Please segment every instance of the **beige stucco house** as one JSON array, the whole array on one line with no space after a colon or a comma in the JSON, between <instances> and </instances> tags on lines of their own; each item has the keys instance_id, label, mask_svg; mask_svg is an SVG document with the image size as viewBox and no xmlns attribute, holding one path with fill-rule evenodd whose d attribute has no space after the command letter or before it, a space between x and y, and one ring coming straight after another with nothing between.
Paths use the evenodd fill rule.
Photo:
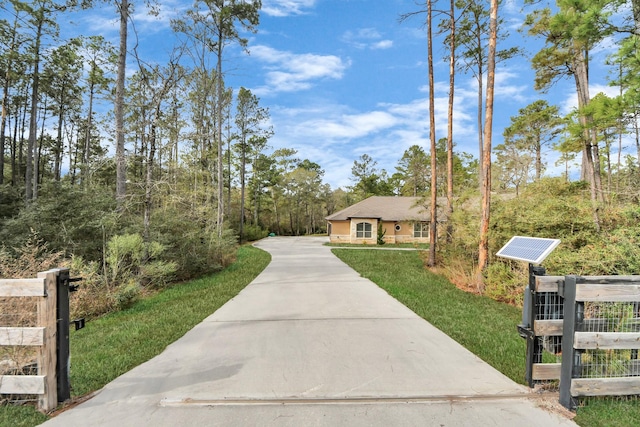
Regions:
<instances>
[{"instance_id":1,"label":"beige stucco house","mask_svg":"<svg viewBox=\"0 0 640 427\"><path fill-rule=\"evenodd\" d=\"M377 244L378 223L382 223L382 228L385 232L384 239L386 243L429 243L430 210L428 206L420 205L421 198L417 197L379 196L372 196L345 209L326 217L328 224L328 233L331 243Z\"/></svg>"}]
</instances>

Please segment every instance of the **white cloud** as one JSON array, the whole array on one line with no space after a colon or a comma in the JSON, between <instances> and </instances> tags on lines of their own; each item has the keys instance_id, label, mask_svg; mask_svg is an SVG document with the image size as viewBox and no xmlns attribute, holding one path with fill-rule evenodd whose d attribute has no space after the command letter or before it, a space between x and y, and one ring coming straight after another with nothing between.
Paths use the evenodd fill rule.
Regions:
<instances>
[{"instance_id":1,"label":"white cloud","mask_svg":"<svg viewBox=\"0 0 640 427\"><path fill-rule=\"evenodd\" d=\"M514 72L502 70L498 70L495 75L495 95L496 101L501 102L503 100L511 102L527 102L530 98L531 94L529 88L526 84L511 84L510 82L514 80L519 83L523 81L520 75ZM485 88L486 86L486 80L485 82Z\"/></svg>"},{"instance_id":2,"label":"white cloud","mask_svg":"<svg viewBox=\"0 0 640 427\"><path fill-rule=\"evenodd\" d=\"M428 98L422 96L405 103L380 103L370 110L354 111L345 105L329 103L317 99L306 102L307 108L271 108L272 118L276 132L271 142L274 148L295 148L300 158L307 158L320 164L326 172L325 178L333 188L350 185L351 168L355 159L366 153L378 162L377 167L393 174L398 161L410 146L419 145L429 152ZM459 89L454 112L454 138L457 145L456 150L475 154L477 150L475 115L475 91ZM437 138L446 137L447 117L447 86L443 83L438 85L438 92L435 104Z\"/></svg>"},{"instance_id":3,"label":"white cloud","mask_svg":"<svg viewBox=\"0 0 640 427\"><path fill-rule=\"evenodd\" d=\"M374 28L362 28L355 31L348 31L343 34L341 38L344 42L358 49L387 49L393 47L393 41L386 39L382 39L382 35Z\"/></svg>"},{"instance_id":4,"label":"white cloud","mask_svg":"<svg viewBox=\"0 0 640 427\"><path fill-rule=\"evenodd\" d=\"M316 0L264 0L261 10L265 14L276 17L282 17L294 15L300 15L305 13L305 9L309 9L315 6Z\"/></svg>"},{"instance_id":5,"label":"white cloud","mask_svg":"<svg viewBox=\"0 0 640 427\"><path fill-rule=\"evenodd\" d=\"M314 135L335 140L341 140L355 138L360 138L389 128L397 124L397 120L393 115L383 111L374 111L365 113L349 115L343 115L336 118L320 119L308 122L305 125L310 135Z\"/></svg>"},{"instance_id":6,"label":"white cloud","mask_svg":"<svg viewBox=\"0 0 640 427\"><path fill-rule=\"evenodd\" d=\"M264 45L251 46L251 56L266 64L267 71L265 75L267 86L256 88L254 92L261 95L277 92L290 92L308 89L313 86L314 81L322 79L341 79L344 72L350 65L348 61L343 61L340 57L333 55L301 54L296 54L285 51L280 51Z\"/></svg>"},{"instance_id":7,"label":"white cloud","mask_svg":"<svg viewBox=\"0 0 640 427\"><path fill-rule=\"evenodd\" d=\"M393 47L393 41L389 40L384 40L380 41L371 45L371 49L387 49Z\"/></svg>"}]
</instances>

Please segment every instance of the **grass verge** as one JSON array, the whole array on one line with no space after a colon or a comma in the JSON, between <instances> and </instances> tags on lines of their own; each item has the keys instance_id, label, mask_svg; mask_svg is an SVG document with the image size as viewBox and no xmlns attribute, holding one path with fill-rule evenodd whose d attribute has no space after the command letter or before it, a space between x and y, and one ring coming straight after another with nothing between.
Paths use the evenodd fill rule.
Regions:
<instances>
[{"instance_id":1,"label":"grass verge","mask_svg":"<svg viewBox=\"0 0 640 427\"><path fill-rule=\"evenodd\" d=\"M519 336L516 327L521 322L521 310L509 305L497 302L486 297L468 293L457 288L444 278L426 270L418 253L410 251L366 251L333 249L332 252L362 275L375 283L417 314L438 328L492 366L516 382L524 384L526 342ZM589 401L587 405L578 409L575 422L584 427L619 427L636 425L640 419L640 407L638 398L626 399L607 398Z\"/></svg>"},{"instance_id":2,"label":"grass verge","mask_svg":"<svg viewBox=\"0 0 640 427\"><path fill-rule=\"evenodd\" d=\"M270 260L270 254L250 246L244 246L239 249L236 262L223 271L208 277L175 286L139 302L127 310L111 314L87 323L86 328L76 332L72 331L70 337L72 397L79 397L101 388L113 379L162 352L166 346L175 341L236 295L266 267ZM22 406L0 405L0 427L28 427L37 425L45 421L46 417L35 410L34 406Z\"/></svg>"}]
</instances>

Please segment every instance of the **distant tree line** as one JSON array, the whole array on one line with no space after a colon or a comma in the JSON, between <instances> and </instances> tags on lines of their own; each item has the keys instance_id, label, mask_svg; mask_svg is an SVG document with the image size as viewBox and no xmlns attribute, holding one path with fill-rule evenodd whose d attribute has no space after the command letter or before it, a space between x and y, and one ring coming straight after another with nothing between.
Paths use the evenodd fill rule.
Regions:
<instances>
[{"instance_id":1,"label":"distant tree line","mask_svg":"<svg viewBox=\"0 0 640 427\"><path fill-rule=\"evenodd\" d=\"M555 9L533 9L523 29L546 44L530 59L536 72L535 87L545 92L562 79L571 79L579 99L578 109L561 118L558 108L540 99L521 109L503 132L504 143L491 145L492 80L496 65L523 54L514 48L500 48L508 36L499 12L500 3L471 1L429 2L415 15L428 16L428 39L439 33L448 50L449 112L446 138L435 135L435 122L429 118L430 148L413 145L405 150L394 171L379 170L376 160L365 153L353 161L351 187L334 189L324 182L323 166L298 156L296 150L270 148L269 110L248 88L227 86L228 47L247 49L247 41L240 34L259 30L260 0L200 0L171 23L176 36L174 48L165 64L150 64L127 37L135 7L144 7L126 0L114 1L114 16L120 19L120 42L117 47L96 34L64 40L59 37L59 23L80 7L93 7L92 2L32 1L8 0L0 3L0 73L2 112L0 124L0 240L6 257L29 241L84 262L104 277L103 285L126 295L152 281L182 280L222 268L232 260L236 243L264 237L269 232L285 235L324 233L326 216L371 195L403 195L429 198L435 216L435 197L447 197L444 239L432 242L428 265L454 259L473 260L481 276L468 279L481 289L495 250L503 243L504 233L495 233L514 219L490 202L492 194L509 194L520 200L534 188L544 194L581 197L587 195L593 233L603 239L624 222L611 219L636 206L640 195L640 132L637 119L640 21L637 1L558 1ZM478 86L478 156L455 150L454 120L455 78L460 72L472 75ZM590 52L606 41L614 43L617 51L609 59L619 96L590 95L589 77ZM546 150L557 149L568 182L570 165L580 158L580 180L585 183L557 190L558 183L547 180ZM591 238L574 239L574 250L580 250ZM128 277L121 276L120 263L129 263Z\"/></svg>"}]
</instances>

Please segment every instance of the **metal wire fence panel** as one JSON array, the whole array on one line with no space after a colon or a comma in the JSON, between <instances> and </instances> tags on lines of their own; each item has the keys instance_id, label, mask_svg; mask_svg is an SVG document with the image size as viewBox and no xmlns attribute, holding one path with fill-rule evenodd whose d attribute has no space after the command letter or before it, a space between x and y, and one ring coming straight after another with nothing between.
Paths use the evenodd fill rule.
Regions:
<instances>
[{"instance_id":1,"label":"metal wire fence panel","mask_svg":"<svg viewBox=\"0 0 640 427\"><path fill-rule=\"evenodd\" d=\"M619 396L626 395L628 399L637 399L640 389L640 297L638 283L638 276L564 277L538 275L530 279L530 306L524 305L523 324L518 328L522 336L527 339L527 379L531 387L560 391L561 401L565 406L570 407L607 396Z\"/></svg>"},{"instance_id":2,"label":"metal wire fence panel","mask_svg":"<svg viewBox=\"0 0 640 427\"><path fill-rule=\"evenodd\" d=\"M559 296L557 292L540 292L536 294L536 300L535 308L536 312L535 317L536 321L546 321L563 320L563 309L564 299ZM560 328L557 332L547 331L545 335L537 337L540 341L541 345L538 351L540 359L538 360L544 361L543 357L545 351L554 356L561 353L562 349L562 331ZM553 360L551 363L557 362L559 360Z\"/></svg>"},{"instance_id":3,"label":"metal wire fence panel","mask_svg":"<svg viewBox=\"0 0 640 427\"><path fill-rule=\"evenodd\" d=\"M638 347L638 342L640 327L640 302L584 302L584 321L579 331L593 334L583 334L584 338L576 343L577 347L596 347L583 349L580 353L581 371L581 378L608 378L640 376L640 362L638 358Z\"/></svg>"},{"instance_id":4,"label":"metal wire fence panel","mask_svg":"<svg viewBox=\"0 0 640 427\"><path fill-rule=\"evenodd\" d=\"M0 326L13 327L32 327L37 325L37 313L38 297L0 297Z\"/></svg>"},{"instance_id":5,"label":"metal wire fence panel","mask_svg":"<svg viewBox=\"0 0 640 427\"><path fill-rule=\"evenodd\" d=\"M640 365L638 361L638 350L640 350L640 294L636 276L620 277L613 276L597 278L589 277L567 276L561 293L565 298L565 315L563 340L566 347L563 354L560 389L560 403L571 409L583 402L585 397L596 398L603 396L635 396L640 394Z\"/></svg>"}]
</instances>

